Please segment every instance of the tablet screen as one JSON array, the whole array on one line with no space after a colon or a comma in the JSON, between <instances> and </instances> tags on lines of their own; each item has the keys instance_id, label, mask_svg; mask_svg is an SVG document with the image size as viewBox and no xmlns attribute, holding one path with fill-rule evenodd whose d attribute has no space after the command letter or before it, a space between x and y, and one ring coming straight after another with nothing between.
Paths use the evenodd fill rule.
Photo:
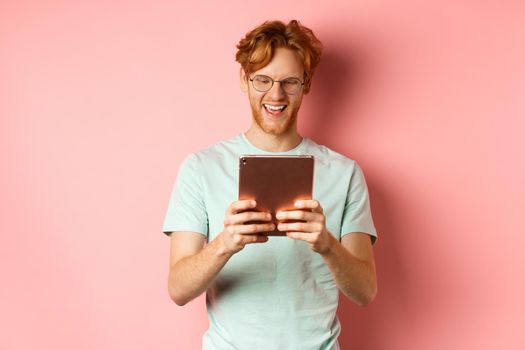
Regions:
<instances>
[{"instance_id":1,"label":"tablet screen","mask_svg":"<svg viewBox=\"0 0 525 350\"><path fill-rule=\"evenodd\" d=\"M314 167L314 157L310 155L286 156L246 155L239 158L239 199L244 200L249 199L253 199L257 201L256 211L270 212L276 226L275 213L281 210L288 210L295 209L294 205L295 201L305 199L312 199ZM276 230L267 234L274 235L284 236L286 232L281 232Z\"/></svg>"}]
</instances>

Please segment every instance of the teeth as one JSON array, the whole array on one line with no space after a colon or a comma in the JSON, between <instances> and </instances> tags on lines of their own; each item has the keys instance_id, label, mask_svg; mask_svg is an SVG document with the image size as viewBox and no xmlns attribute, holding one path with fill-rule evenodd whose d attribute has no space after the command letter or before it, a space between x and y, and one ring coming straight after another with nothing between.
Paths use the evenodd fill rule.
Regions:
<instances>
[{"instance_id":1,"label":"teeth","mask_svg":"<svg viewBox=\"0 0 525 350\"><path fill-rule=\"evenodd\" d=\"M284 109L285 105L277 106L273 106L268 104L264 104L264 106L270 110L271 110L275 111Z\"/></svg>"}]
</instances>

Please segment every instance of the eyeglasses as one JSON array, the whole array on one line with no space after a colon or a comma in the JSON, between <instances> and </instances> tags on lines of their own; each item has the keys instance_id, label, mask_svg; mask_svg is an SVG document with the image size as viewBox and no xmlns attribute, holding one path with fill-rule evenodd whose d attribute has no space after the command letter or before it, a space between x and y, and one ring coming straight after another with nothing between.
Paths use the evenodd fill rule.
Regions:
<instances>
[{"instance_id":1,"label":"eyeglasses","mask_svg":"<svg viewBox=\"0 0 525 350\"><path fill-rule=\"evenodd\" d=\"M273 86L275 82L280 83L282 88L287 94L292 95L300 93L305 82L301 82L298 78L290 77L280 81L274 80L270 77L263 75L257 75L252 78L248 79L252 82L254 89L260 92L266 92L270 90Z\"/></svg>"}]
</instances>

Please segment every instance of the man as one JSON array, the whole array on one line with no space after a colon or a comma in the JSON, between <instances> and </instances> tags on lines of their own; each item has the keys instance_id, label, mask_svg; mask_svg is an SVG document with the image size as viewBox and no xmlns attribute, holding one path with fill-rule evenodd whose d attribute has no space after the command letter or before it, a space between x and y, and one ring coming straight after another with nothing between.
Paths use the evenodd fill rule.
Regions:
<instances>
[{"instance_id":1,"label":"man","mask_svg":"<svg viewBox=\"0 0 525 350\"><path fill-rule=\"evenodd\" d=\"M252 124L248 131L188 156L181 166L167 212L163 231L171 237L170 267L168 285L170 297L179 305L183 305L205 292L210 326L203 338L203 349L338 349L337 337L340 333L340 325L336 315L339 290L360 306L370 303L376 295L376 279L372 245L377 235L372 221L366 184L359 166L352 160L297 134L297 117L303 96L309 91L313 73L320 60L321 44L311 30L294 20L286 24L278 21L266 22L250 32L238 44L237 60L241 64L240 75L241 90L247 93L253 116ZM314 199L296 202L297 209L275 214L279 222L291 220L296 222L278 224L277 230L286 232L286 236L268 238L265 233L274 230L270 214L252 211L256 201L238 200L238 158L245 154L265 154L284 155L311 154L315 157Z\"/></svg>"}]
</instances>

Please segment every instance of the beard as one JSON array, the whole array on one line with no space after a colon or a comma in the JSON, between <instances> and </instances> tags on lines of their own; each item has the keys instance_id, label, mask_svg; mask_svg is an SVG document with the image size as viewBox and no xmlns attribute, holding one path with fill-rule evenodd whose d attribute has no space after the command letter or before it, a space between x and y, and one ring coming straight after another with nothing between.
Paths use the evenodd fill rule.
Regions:
<instances>
[{"instance_id":1,"label":"beard","mask_svg":"<svg viewBox=\"0 0 525 350\"><path fill-rule=\"evenodd\" d=\"M296 123L298 113L298 109L292 110L290 111L290 115L284 122L274 123L270 123L266 121L263 115L263 111L253 106L251 106L253 119L256 123L265 133L275 135L280 135L285 133ZM291 108L288 105L287 108Z\"/></svg>"}]
</instances>

